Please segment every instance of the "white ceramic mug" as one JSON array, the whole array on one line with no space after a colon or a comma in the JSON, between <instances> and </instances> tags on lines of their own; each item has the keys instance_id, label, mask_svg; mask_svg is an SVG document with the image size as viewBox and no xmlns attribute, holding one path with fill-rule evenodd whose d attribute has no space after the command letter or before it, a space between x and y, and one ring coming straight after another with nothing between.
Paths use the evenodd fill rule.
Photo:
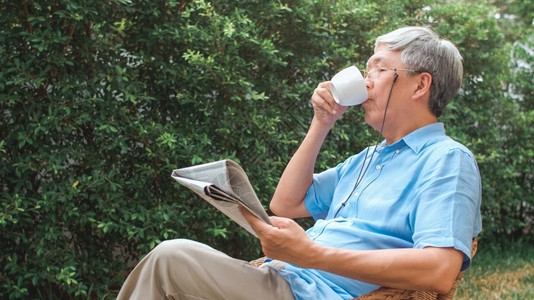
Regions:
<instances>
[{"instance_id":1,"label":"white ceramic mug","mask_svg":"<svg viewBox=\"0 0 534 300\"><path fill-rule=\"evenodd\" d=\"M345 106L351 106L360 104L367 100L367 90L365 81L359 69L355 65L339 71L331 80L330 89L335 101L339 104Z\"/></svg>"}]
</instances>

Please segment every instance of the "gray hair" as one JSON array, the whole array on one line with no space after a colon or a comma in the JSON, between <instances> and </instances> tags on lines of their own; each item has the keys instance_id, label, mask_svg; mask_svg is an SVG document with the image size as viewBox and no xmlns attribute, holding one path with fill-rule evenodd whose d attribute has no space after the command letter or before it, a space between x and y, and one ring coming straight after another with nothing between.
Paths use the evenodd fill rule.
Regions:
<instances>
[{"instance_id":1,"label":"gray hair","mask_svg":"<svg viewBox=\"0 0 534 300\"><path fill-rule=\"evenodd\" d=\"M432 82L430 90L429 109L436 117L440 116L448 103L455 97L461 85L463 74L462 58L457 48L450 41L442 39L431 29L423 27L403 27L381 36L377 38L375 45L375 49L381 45L385 45L389 50L396 51L401 51L401 60L407 69L416 70L416 73L412 72L406 72L409 77L421 72L429 72L432 76Z\"/></svg>"}]
</instances>

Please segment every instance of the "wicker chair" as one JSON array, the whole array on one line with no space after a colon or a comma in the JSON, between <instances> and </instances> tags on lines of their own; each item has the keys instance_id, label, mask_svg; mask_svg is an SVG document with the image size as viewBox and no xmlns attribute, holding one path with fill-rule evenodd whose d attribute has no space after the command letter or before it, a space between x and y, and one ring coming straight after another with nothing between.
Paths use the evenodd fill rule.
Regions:
<instances>
[{"instance_id":1,"label":"wicker chair","mask_svg":"<svg viewBox=\"0 0 534 300\"><path fill-rule=\"evenodd\" d=\"M421 300L445 300L452 299L461 280L465 272L460 272L457 277L451 289L445 294L440 294L432 292L428 292L405 290L385 287L381 287L367 294L366 294L354 299L361 300L381 299L396 300L404 299ZM472 252L471 257L473 258L477 250L478 242L475 237L472 244ZM254 260L250 263L257 267L262 264L265 259L265 257Z\"/></svg>"}]
</instances>

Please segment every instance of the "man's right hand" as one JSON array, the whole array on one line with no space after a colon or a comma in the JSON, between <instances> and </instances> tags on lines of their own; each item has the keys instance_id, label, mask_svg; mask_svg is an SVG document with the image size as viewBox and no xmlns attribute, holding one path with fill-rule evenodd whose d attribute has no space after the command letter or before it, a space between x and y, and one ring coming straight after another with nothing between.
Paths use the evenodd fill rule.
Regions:
<instances>
[{"instance_id":1,"label":"man's right hand","mask_svg":"<svg viewBox=\"0 0 534 300\"><path fill-rule=\"evenodd\" d=\"M331 128L337 120L341 117L348 107L339 105L334 99L331 92L330 87L330 80L325 82L321 82L315 90L311 98L311 100L314 110L314 121L316 121L322 126Z\"/></svg>"}]
</instances>

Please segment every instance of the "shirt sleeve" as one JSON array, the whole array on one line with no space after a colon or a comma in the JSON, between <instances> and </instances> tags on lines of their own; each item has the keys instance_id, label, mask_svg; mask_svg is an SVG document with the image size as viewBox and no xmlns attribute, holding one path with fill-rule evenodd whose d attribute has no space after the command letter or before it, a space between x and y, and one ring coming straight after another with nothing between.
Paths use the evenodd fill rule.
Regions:
<instances>
[{"instance_id":1,"label":"shirt sleeve","mask_svg":"<svg viewBox=\"0 0 534 300\"><path fill-rule=\"evenodd\" d=\"M338 180L338 174L336 168L332 168L317 174L314 174L312 184L308 190L305 199L305 207L315 220L324 219L327 215L332 202L333 196Z\"/></svg>"},{"instance_id":2,"label":"shirt sleeve","mask_svg":"<svg viewBox=\"0 0 534 300\"><path fill-rule=\"evenodd\" d=\"M361 165L367 156L367 153L373 149L367 148L358 154L350 157L335 167L326 170L320 173L314 174L312 184L308 190L305 199L305 207L315 220L321 219L325 219L332 205L334 199L339 193L343 194L344 190L350 189L350 186L344 186L339 180L348 173L355 170L360 170Z\"/></svg>"},{"instance_id":3,"label":"shirt sleeve","mask_svg":"<svg viewBox=\"0 0 534 300\"><path fill-rule=\"evenodd\" d=\"M428 246L441 247L452 247L464 253L463 271L470 266L472 240L481 230L480 210L481 188L479 171L473 155L466 149L455 147L445 149L444 153L439 153L437 159L432 159L420 176L421 182L411 219L414 230L413 239L415 248L423 248Z\"/></svg>"}]
</instances>

